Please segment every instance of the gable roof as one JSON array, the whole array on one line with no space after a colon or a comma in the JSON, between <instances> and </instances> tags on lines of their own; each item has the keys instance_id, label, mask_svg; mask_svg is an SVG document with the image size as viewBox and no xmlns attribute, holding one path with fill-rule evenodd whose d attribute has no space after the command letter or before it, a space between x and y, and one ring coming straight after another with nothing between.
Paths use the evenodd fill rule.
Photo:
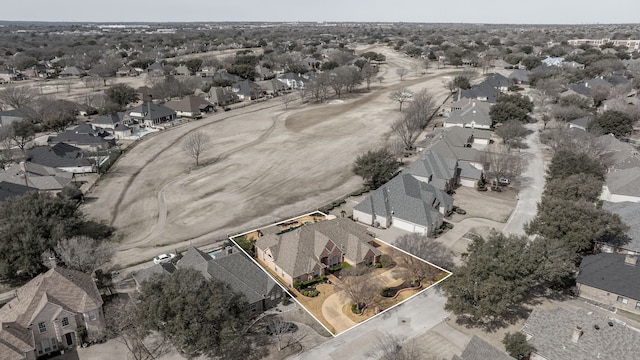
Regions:
<instances>
[{"instance_id":1,"label":"gable roof","mask_svg":"<svg viewBox=\"0 0 640 360\"><path fill-rule=\"evenodd\" d=\"M180 268L191 268L200 272L208 279L213 278L228 284L234 292L242 293L250 304L263 300L277 285L266 273L242 253L235 247L229 247L214 258L198 249L191 246L183 255L177 265Z\"/></svg>"},{"instance_id":2,"label":"gable roof","mask_svg":"<svg viewBox=\"0 0 640 360\"><path fill-rule=\"evenodd\" d=\"M443 156L441 153L431 150L426 150L421 154L419 159L411 164L404 172L404 173L426 178L430 178L429 182L438 189L442 190L446 190L446 184L457 175L457 162L455 158Z\"/></svg>"},{"instance_id":3,"label":"gable roof","mask_svg":"<svg viewBox=\"0 0 640 360\"><path fill-rule=\"evenodd\" d=\"M619 247L633 251L640 252L640 223L638 220L638 216L640 213L640 203L636 202L614 202L604 201L602 207L604 209L612 213L617 214L620 218L629 228L626 233L629 239L629 242Z\"/></svg>"},{"instance_id":4,"label":"gable roof","mask_svg":"<svg viewBox=\"0 0 640 360\"><path fill-rule=\"evenodd\" d=\"M3 180L0 181L0 203L10 198L24 195L29 192L37 190L35 188L16 183Z\"/></svg>"},{"instance_id":5,"label":"gable roof","mask_svg":"<svg viewBox=\"0 0 640 360\"><path fill-rule=\"evenodd\" d=\"M483 98L487 98L487 102L492 103L496 103L498 95L500 94L500 91L486 82L483 82L469 89L461 91L460 99L465 98L474 99ZM456 93L454 96L454 100L459 100L458 96Z\"/></svg>"},{"instance_id":6,"label":"gable roof","mask_svg":"<svg viewBox=\"0 0 640 360\"><path fill-rule=\"evenodd\" d=\"M124 112L118 112L107 115L102 115L98 117L96 117L92 122L91 120L91 124L99 126L104 125L114 125L122 122L123 119L126 113Z\"/></svg>"},{"instance_id":7,"label":"gable roof","mask_svg":"<svg viewBox=\"0 0 640 360\"><path fill-rule=\"evenodd\" d=\"M59 190L73 181L73 173L63 171L56 168L41 165L30 162L26 162L22 164L13 164L5 167L5 170L0 170L0 181L4 181L15 184L22 185L26 183L28 187L46 191L53 190Z\"/></svg>"},{"instance_id":8,"label":"gable roof","mask_svg":"<svg viewBox=\"0 0 640 360\"><path fill-rule=\"evenodd\" d=\"M626 254L614 253L598 253L600 254L587 256L582 260L577 278L576 283L587 285L605 291L635 299L640 301L640 264L634 265L625 264Z\"/></svg>"},{"instance_id":9,"label":"gable roof","mask_svg":"<svg viewBox=\"0 0 640 360\"><path fill-rule=\"evenodd\" d=\"M426 227L432 230L436 224L444 218L437 208L441 206L447 207L453 204L453 199L449 195L430 184L419 180L409 174L401 173L376 190L363 201L354 207L354 209L368 214L374 214L385 217L392 216L402 220Z\"/></svg>"},{"instance_id":10,"label":"gable roof","mask_svg":"<svg viewBox=\"0 0 640 360\"><path fill-rule=\"evenodd\" d=\"M493 73L486 77L484 81L490 85L495 88L508 87L512 85L512 80L498 73Z\"/></svg>"},{"instance_id":11,"label":"gable roof","mask_svg":"<svg viewBox=\"0 0 640 360\"><path fill-rule=\"evenodd\" d=\"M53 167L91 166L92 164L89 160L83 157L81 149L65 143L58 143L52 146L40 146L27 150L27 160L37 164Z\"/></svg>"},{"instance_id":12,"label":"gable roof","mask_svg":"<svg viewBox=\"0 0 640 360\"><path fill-rule=\"evenodd\" d=\"M579 118L572 121L569 123L582 128L583 128L587 129L592 120L592 117L590 116L585 116L580 118Z\"/></svg>"},{"instance_id":13,"label":"gable roof","mask_svg":"<svg viewBox=\"0 0 640 360\"><path fill-rule=\"evenodd\" d=\"M294 278L311 272L315 266L321 266L319 254L330 241L341 248L346 258L358 263L362 261L369 250L379 256L381 252L367 243L374 239L367 233L365 228L348 219L338 218L333 220L321 221L316 223L304 225L292 231L282 234L267 234L257 240L255 246L263 250L270 249L276 264Z\"/></svg>"},{"instance_id":14,"label":"gable roof","mask_svg":"<svg viewBox=\"0 0 640 360\"><path fill-rule=\"evenodd\" d=\"M94 281L90 275L74 270L56 267L44 273L39 275L17 290L16 297L0 309L0 322L15 322L22 327L28 327L41 308L47 303L52 303L77 313L83 313L100 308L104 304Z\"/></svg>"},{"instance_id":15,"label":"gable roof","mask_svg":"<svg viewBox=\"0 0 640 360\"><path fill-rule=\"evenodd\" d=\"M640 197L640 180L640 168L636 167L607 173L605 182L611 194L624 195L638 197Z\"/></svg>"},{"instance_id":16,"label":"gable roof","mask_svg":"<svg viewBox=\"0 0 640 360\"><path fill-rule=\"evenodd\" d=\"M474 335L469 342L463 351L459 359L466 360L513 360L515 359L501 351L487 342L475 335Z\"/></svg>"},{"instance_id":17,"label":"gable roof","mask_svg":"<svg viewBox=\"0 0 640 360\"><path fill-rule=\"evenodd\" d=\"M160 119L175 116L176 112L168 107L150 102L146 102L128 111L128 115L132 118L149 120Z\"/></svg>"},{"instance_id":18,"label":"gable roof","mask_svg":"<svg viewBox=\"0 0 640 360\"><path fill-rule=\"evenodd\" d=\"M528 341L536 348L535 352L548 360L587 359L595 359L599 354L601 359L631 360L637 359L638 344L640 343L640 333L627 327L615 320L602 316L595 312L580 308L573 312L561 307L549 311L538 308L534 309L527 320L522 331L531 337ZM576 344L572 340L573 334L577 327L581 328L582 333ZM593 326L598 324L598 330ZM608 326L610 321L613 326Z\"/></svg>"},{"instance_id":19,"label":"gable roof","mask_svg":"<svg viewBox=\"0 0 640 360\"><path fill-rule=\"evenodd\" d=\"M23 360L25 353L32 351L34 349L33 336L30 330L20 326L13 322L0 322L0 360Z\"/></svg>"},{"instance_id":20,"label":"gable roof","mask_svg":"<svg viewBox=\"0 0 640 360\"><path fill-rule=\"evenodd\" d=\"M525 82L529 82L529 71L528 71L524 69L517 69L513 71L512 71L509 76L510 79L514 79L518 81Z\"/></svg>"},{"instance_id":21,"label":"gable roof","mask_svg":"<svg viewBox=\"0 0 640 360\"><path fill-rule=\"evenodd\" d=\"M208 101L199 96L192 95L186 96L179 100L172 100L164 104L166 107L175 111L185 112L189 112L195 114L199 114L203 111L208 107L213 107L214 105Z\"/></svg>"},{"instance_id":22,"label":"gable roof","mask_svg":"<svg viewBox=\"0 0 640 360\"><path fill-rule=\"evenodd\" d=\"M152 277L158 275L158 276L174 274L173 273L176 269L175 265L170 262L166 263L156 264L148 268L142 269L133 273L132 276L135 282L139 285L148 280Z\"/></svg>"},{"instance_id":23,"label":"gable roof","mask_svg":"<svg viewBox=\"0 0 640 360\"><path fill-rule=\"evenodd\" d=\"M484 126L492 126L492 121L489 112L491 104L481 101L474 101L469 98L469 102L459 110L453 111L445 121L445 123L452 124L459 124L465 126L473 123Z\"/></svg>"}]
</instances>

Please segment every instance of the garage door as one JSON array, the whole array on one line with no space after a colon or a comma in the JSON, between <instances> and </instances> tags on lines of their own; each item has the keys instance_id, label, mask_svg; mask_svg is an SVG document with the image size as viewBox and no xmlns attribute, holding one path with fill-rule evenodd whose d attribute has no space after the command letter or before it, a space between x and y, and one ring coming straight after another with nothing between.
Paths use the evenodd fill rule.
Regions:
<instances>
[{"instance_id":1,"label":"garage door","mask_svg":"<svg viewBox=\"0 0 640 360\"><path fill-rule=\"evenodd\" d=\"M392 225L398 228L406 231L418 233L422 234L426 233L426 227L414 224L400 219L394 218L393 221Z\"/></svg>"}]
</instances>

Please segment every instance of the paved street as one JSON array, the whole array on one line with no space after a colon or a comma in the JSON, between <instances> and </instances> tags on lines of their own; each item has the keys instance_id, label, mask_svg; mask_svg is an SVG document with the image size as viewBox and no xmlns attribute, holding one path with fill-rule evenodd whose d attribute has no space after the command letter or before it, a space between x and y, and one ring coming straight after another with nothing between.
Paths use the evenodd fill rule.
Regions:
<instances>
[{"instance_id":1,"label":"paved street","mask_svg":"<svg viewBox=\"0 0 640 360\"><path fill-rule=\"evenodd\" d=\"M519 200L515 209L509 219L503 230L504 233L510 234L524 235L523 225L534 218L537 212L537 203L540 201L544 187L545 181L544 177L546 168L544 163L539 136L539 124L527 124L526 128L533 131L526 139L527 149L523 149L524 159L528 162L525 166L525 170L521 176L521 188L519 194Z\"/></svg>"}]
</instances>

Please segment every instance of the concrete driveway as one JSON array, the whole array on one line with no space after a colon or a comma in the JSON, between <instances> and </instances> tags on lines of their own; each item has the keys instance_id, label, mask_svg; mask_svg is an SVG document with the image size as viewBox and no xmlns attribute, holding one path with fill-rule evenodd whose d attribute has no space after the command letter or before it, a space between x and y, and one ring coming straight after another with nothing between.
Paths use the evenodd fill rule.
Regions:
<instances>
[{"instance_id":1,"label":"concrete driveway","mask_svg":"<svg viewBox=\"0 0 640 360\"><path fill-rule=\"evenodd\" d=\"M523 149L524 158L527 162L525 170L521 176L521 182L522 186L519 195L519 200L515 209L503 229L504 234L508 234L525 235L523 225L535 218L537 211L537 204L541 198L545 183L545 173L546 169L543 157L539 135L540 124L536 123L534 124L526 124L526 128L533 131L526 139L527 149Z\"/></svg>"},{"instance_id":2,"label":"concrete driveway","mask_svg":"<svg viewBox=\"0 0 640 360\"><path fill-rule=\"evenodd\" d=\"M379 315L312 349L291 358L294 359L315 359L328 358L337 360L356 359L370 359L372 350L382 337L392 336L402 339L410 339L420 335L439 324L449 315L444 309L445 297L439 293L435 286L417 295L406 302Z\"/></svg>"}]
</instances>

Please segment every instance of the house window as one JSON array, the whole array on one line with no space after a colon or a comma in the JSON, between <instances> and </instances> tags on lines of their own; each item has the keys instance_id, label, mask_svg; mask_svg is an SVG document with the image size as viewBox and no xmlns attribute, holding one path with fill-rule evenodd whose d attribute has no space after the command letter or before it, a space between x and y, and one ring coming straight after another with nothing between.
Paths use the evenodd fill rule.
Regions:
<instances>
[{"instance_id":1,"label":"house window","mask_svg":"<svg viewBox=\"0 0 640 360\"><path fill-rule=\"evenodd\" d=\"M88 314L89 320L94 320L96 319L96 315L95 311L90 311Z\"/></svg>"},{"instance_id":2,"label":"house window","mask_svg":"<svg viewBox=\"0 0 640 360\"><path fill-rule=\"evenodd\" d=\"M617 298L617 302L619 302L623 304L627 304L628 303L628 299L621 296L618 296Z\"/></svg>"},{"instance_id":3,"label":"house window","mask_svg":"<svg viewBox=\"0 0 640 360\"><path fill-rule=\"evenodd\" d=\"M42 333L46 332L46 326L45 322L41 322L38 324L39 332Z\"/></svg>"},{"instance_id":4,"label":"house window","mask_svg":"<svg viewBox=\"0 0 640 360\"><path fill-rule=\"evenodd\" d=\"M635 308L636 310L640 310L640 302L636 302Z\"/></svg>"},{"instance_id":5,"label":"house window","mask_svg":"<svg viewBox=\"0 0 640 360\"><path fill-rule=\"evenodd\" d=\"M69 325L69 321L68 317L64 317L61 321L62 326L65 327Z\"/></svg>"},{"instance_id":6,"label":"house window","mask_svg":"<svg viewBox=\"0 0 640 360\"><path fill-rule=\"evenodd\" d=\"M250 307L250 311L252 312L256 312L257 308L256 309L256 304L254 303L255 304L251 304Z\"/></svg>"}]
</instances>

